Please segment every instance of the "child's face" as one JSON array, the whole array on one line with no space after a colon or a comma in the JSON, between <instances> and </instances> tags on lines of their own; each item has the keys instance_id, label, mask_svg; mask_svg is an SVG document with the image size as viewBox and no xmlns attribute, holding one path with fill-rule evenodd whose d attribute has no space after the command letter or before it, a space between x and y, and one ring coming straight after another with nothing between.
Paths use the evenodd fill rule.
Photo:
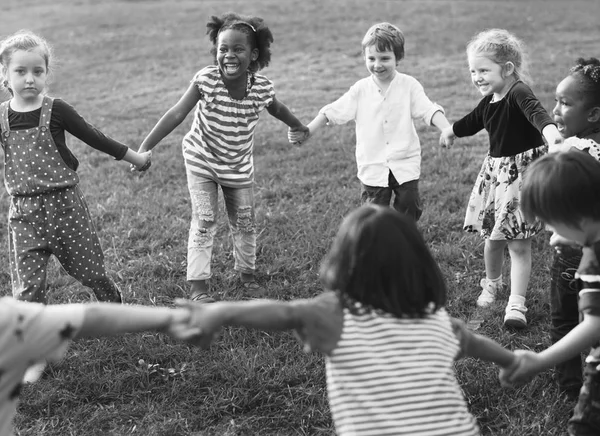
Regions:
<instances>
[{"instance_id":1,"label":"child's face","mask_svg":"<svg viewBox=\"0 0 600 436\"><path fill-rule=\"evenodd\" d=\"M564 138L574 136L588 129L590 126L588 119L589 108L584 97L579 89L579 84L576 78L572 76L568 76L560 82L556 89L555 98L556 103L553 110L554 118L560 133Z\"/></svg>"},{"instance_id":2,"label":"child's face","mask_svg":"<svg viewBox=\"0 0 600 436\"><path fill-rule=\"evenodd\" d=\"M381 83L390 83L396 72L396 67L398 63L395 55L393 51L378 51L376 45L366 46L364 55L366 67L371 74Z\"/></svg>"},{"instance_id":3,"label":"child's face","mask_svg":"<svg viewBox=\"0 0 600 436\"><path fill-rule=\"evenodd\" d=\"M251 62L258 58L258 49L252 49L249 39L249 35L241 31L233 29L227 29L219 34L217 42L217 62L223 76L227 80L232 81L238 79L245 80L245 74Z\"/></svg>"},{"instance_id":4,"label":"child's face","mask_svg":"<svg viewBox=\"0 0 600 436\"><path fill-rule=\"evenodd\" d=\"M475 86L483 96L494 95L501 97L505 94L512 81L507 81L503 74L503 66L495 62L485 55L479 54L468 54L468 62L472 81Z\"/></svg>"},{"instance_id":5,"label":"child's face","mask_svg":"<svg viewBox=\"0 0 600 436\"><path fill-rule=\"evenodd\" d=\"M29 102L35 101L42 93L46 86L47 74L46 62L41 53L37 50L26 51L24 50L16 50L12 55L8 64L6 74L8 85L12 90L15 97L23 100Z\"/></svg>"}]
</instances>

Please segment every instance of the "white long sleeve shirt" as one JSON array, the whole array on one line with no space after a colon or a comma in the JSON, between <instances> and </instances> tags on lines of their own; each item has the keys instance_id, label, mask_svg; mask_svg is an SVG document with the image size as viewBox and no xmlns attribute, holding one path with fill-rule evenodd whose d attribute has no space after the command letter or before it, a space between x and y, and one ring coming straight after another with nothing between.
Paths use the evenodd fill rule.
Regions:
<instances>
[{"instance_id":1,"label":"white long sleeve shirt","mask_svg":"<svg viewBox=\"0 0 600 436\"><path fill-rule=\"evenodd\" d=\"M421 147L414 123L414 119L422 119L431 126L433 115L438 111L444 112L442 107L434 103L427 97L421 84L413 77L401 73L397 73L384 94L371 76L358 81L339 99L321 109L319 113L324 115L330 124L343 124L354 119L356 123L356 157L359 181L368 186L387 187L390 169L399 184L419 179L421 163Z\"/></svg>"}]
</instances>

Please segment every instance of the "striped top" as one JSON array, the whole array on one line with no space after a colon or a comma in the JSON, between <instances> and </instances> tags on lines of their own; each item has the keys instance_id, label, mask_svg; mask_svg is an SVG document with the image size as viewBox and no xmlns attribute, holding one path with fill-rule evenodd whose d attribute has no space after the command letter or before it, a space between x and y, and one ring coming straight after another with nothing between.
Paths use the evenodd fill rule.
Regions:
<instances>
[{"instance_id":1,"label":"striped top","mask_svg":"<svg viewBox=\"0 0 600 436\"><path fill-rule=\"evenodd\" d=\"M192 81L197 86L201 96L195 111L195 115L191 129L183 141L183 153L187 170L196 175L211 179L224 186L233 187L247 187L252 185L254 177L253 156L254 132L261 112L272 104L275 94L272 82L264 76L257 74L251 77L249 91L243 99L237 100L230 97L217 66L208 66L196 73Z\"/></svg>"},{"instance_id":2,"label":"striped top","mask_svg":"<svg viewBox=\"0 0 600 436\"><path fill-rule=\"evenodd\" d=\"M454 372L454 361L460 353L460 331L445 310L441 309L425 318L397 318L391 315L374 312L356 315L344 308L343 319L343 328L339 342L326 360L329 401L338 436L359 435L363 436L402 435L454 436L480 435L474 418L469 412Z\"/></svg>"}]
</instances>

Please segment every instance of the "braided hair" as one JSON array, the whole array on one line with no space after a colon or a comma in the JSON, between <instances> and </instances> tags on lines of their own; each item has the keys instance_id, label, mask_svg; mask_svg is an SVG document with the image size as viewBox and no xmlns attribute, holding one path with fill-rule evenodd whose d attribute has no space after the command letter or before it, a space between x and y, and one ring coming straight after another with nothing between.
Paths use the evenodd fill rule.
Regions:
<instances>
[{"instance_id":1,"label":"braided hair","mask_svg":"<svg viewBox=\"0 0 600 436\"><path fill-rule=\"evenodd\" d=\"M241 16L235 13L229 12L218 17L212 15L206 26L207 28L207 34L213 46L210 51L216 62L217 46L218 37L221 32L228 29L234 29L243 33L247 34L253 49L258 49L258 58L250 63L249 68L250 72L256 72L268 66L271 59L271 53L270 46L273 41L273 36L271 31L265 24L263 19L259 17L247 17Z\"/></svg>"},{"instance_id":2,"label":"braided hair","mask_svg":"<svg viewBox=\"0 0 600 436\"><path fill-rule=\"evenodd\" d=\"M576 64L570 69L569 74L579 79L582 93L591 106L600 106L600 60L593 57L588 59L582 58L577 59Z\"/></svg>"}]
</instances>

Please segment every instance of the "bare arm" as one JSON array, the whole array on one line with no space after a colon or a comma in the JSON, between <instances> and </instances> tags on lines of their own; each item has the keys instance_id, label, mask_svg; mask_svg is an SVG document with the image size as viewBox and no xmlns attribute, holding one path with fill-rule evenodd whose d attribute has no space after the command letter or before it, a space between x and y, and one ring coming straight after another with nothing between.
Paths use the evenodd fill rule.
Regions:
<instances>
[{"instance_id":1,"label":"bare arm","mask_svg":"<svg viewBox=\"0 0 600 436\"><path fill-rule=\"evenodd\" d=\"M181 124L200 99L201 95L196 85L192 82L178 102L165 113L141 144L138 152L142 152L152 150L160 141L174 130L177 126Z\"/></svg>"},{"instance_id":2,"label":"bare arm","mask_svg":"<svg viewBox=\"0 0 600 436\"><path fill-rule=\"evenodd\" d=\"M168 332L170 334L176 333L186 329L191 317L189 310L183 308L173 309L162 307L154 307L138 305L123 305L111 303L98 303L87 305L82 326L76 335L75 338L90 337L111 336L126 333L130 333L151 330Z\"/></svg>"},{"instance_id":3,"label":"bare arm","mask_svg":"<svg viewBox=\"0 0 600 436\"><path fill-rule=\"evenodd\" d=\"M438 128L441 131L451 126L449 122L442 111L440 110L434 113L431 120L431 124Z\"/></svg>"},{"instance_id":4,"label":"bare arm","mask_svg":"<svg viewBox=\"0 0 600 436\"><path fill-rule=\"evenodd\" d=\"M266 108L269 113L274 117L278 119L293 129L301 129L305 127L298 118L294 115L292 113L286 105L282 103L275 97L273 97L273 102Z\"/></svg>"},{"instance_id":5,"label":"bare arm","mask_svg":"<svg viewBox=\"0 0 600 436\"><path fill-rule=\"evenodd\" d=\"M454 318L453 317L452 322L454 330L461 342L461 347L463 355L495 363L503 368L507 368L515 363L515 356L513 352L503 347L496 342L484 336L476 334L470 331L462 321Z\"/></svg>"}]
</instances>

